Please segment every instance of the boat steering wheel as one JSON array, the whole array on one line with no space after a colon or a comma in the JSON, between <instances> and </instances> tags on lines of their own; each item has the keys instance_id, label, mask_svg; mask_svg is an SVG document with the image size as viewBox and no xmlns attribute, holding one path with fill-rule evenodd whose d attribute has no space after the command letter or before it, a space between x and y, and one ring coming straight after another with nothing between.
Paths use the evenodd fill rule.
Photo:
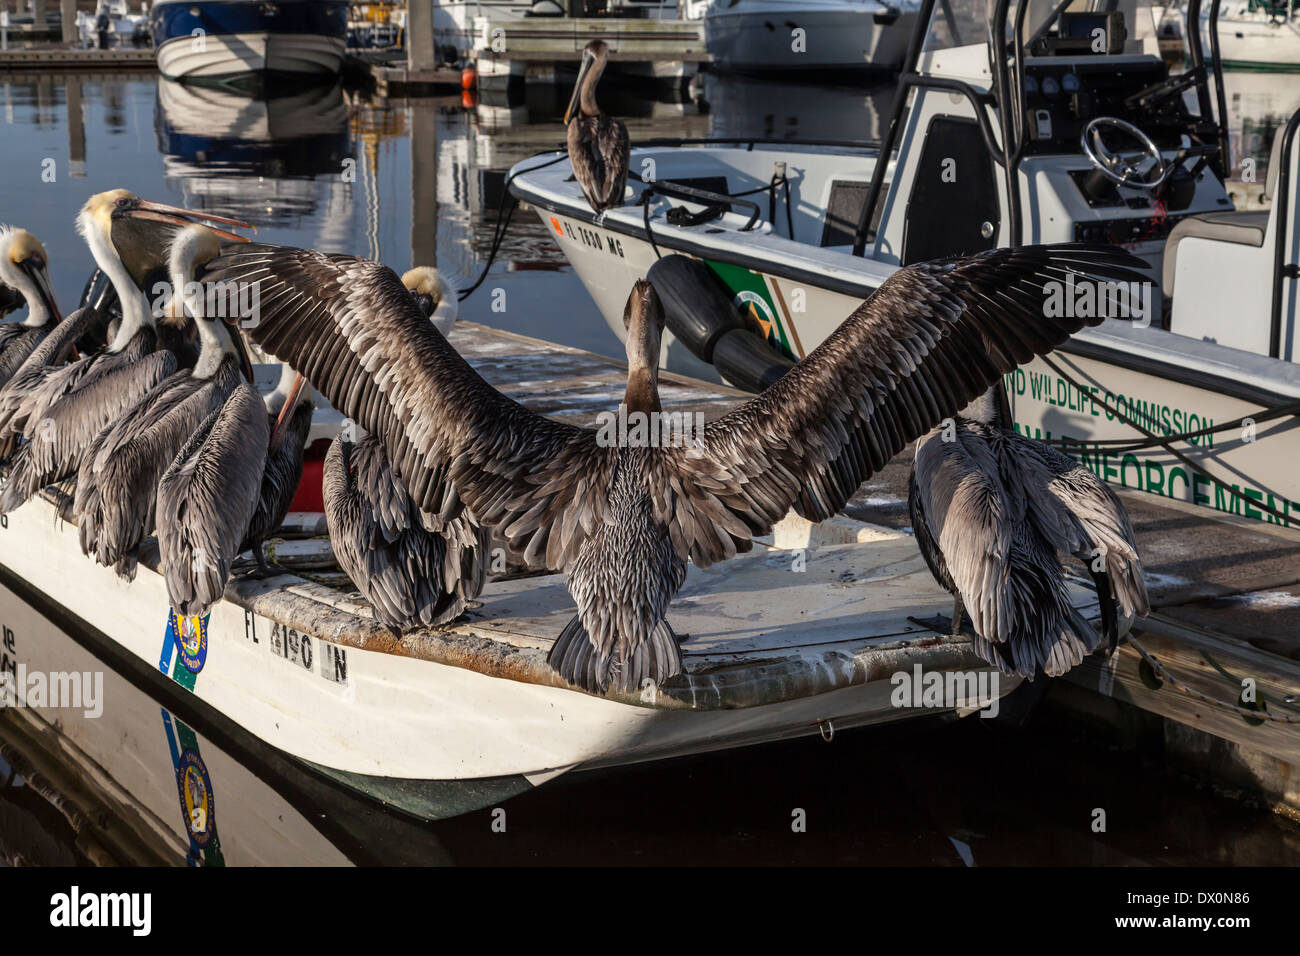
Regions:
<instances>
[{"instance_id":1,"label":"boat steering wheel","mask_svg":"<svg viewBox=\"0 0 1300 956\"><path fill-rule=\"evenodd\" d=\"M1093 165L1107 178L1117 185L1152 191L1164 182L1175 164L1166 162L1156 144L1142 130L1128 122L1111 116L1099 116L1086 123L1081 135L1081 148ZM1118 129L1142 145L1139 153L1126 155L1109 149L1102 140L1101 131L1107 128ZM1144 174L1140 169L1147 158L1155 163Z\"/></svg>"}]
</instances>

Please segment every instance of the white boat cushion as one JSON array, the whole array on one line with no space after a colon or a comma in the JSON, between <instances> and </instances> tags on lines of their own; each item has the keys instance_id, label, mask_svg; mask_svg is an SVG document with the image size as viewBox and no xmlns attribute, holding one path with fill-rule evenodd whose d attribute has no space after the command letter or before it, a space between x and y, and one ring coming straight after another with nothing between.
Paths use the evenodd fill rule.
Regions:
<instances>
[{"instance_id":1,"label":"white boat cushion","mask_svg":"<svg viewBox=\"0 0 1300 956\"><path fill-rule=\"evenodd\" d=\"M1162 289L1166 297L1173 297L1177 248L1183 238L1202 238L1258 247L1263 245L1270 209L1244 211L1217 211L1195 215L1181 221L1171 231L1166 241L1162 272ZM1266 173L1266 181L1262 197L1271 203L1280 171L1282 139L1285 127L1278 127L1274 136Z\"/></svg>"},{"instance_id":2,"label":"white boat cushion","mask_svg":"<svg viewBox=\"0 0 1300 956\"><path fill-rule=\"evenodd\" d=\"M1182 220L1172 229L1166 242L1162 272L1162 288L1166 296L1173 296L1177 249L1180 242L1186 238L1199 238L1257 247L1262 246L1267 228L1270 212L1266 209L1245 211L1218 211L1194 215Z\"/></svg>"}]
</instances>

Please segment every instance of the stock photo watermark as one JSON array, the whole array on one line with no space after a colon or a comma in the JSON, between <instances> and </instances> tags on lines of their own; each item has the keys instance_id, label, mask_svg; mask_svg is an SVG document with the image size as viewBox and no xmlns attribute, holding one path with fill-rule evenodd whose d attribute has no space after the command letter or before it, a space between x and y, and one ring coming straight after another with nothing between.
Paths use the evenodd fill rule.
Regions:
<instances>
[{"instance_id":1,"label":"stock photo watermark","mask_svg":"<svg viewBox=\"0 0 1300 956\"><path fill-rule=\"evenodd\" d=\"M103 672L47 671L29 669L25 663L18 663L12 671L0 671L0 708L18 708L62 710L81 710L85 718L98 719L103 713Z\"/></svg>"},{"instance_id":2,"label":"stock photo watermark","mask_svg":"<svg viewBox=\"0 0 1300 956\"><path fill-rule=\"evenodd\" d=\"M911 671L898 671L891 675L890 682L893 688L890 698L891 705L897 708L910 708L952 710L976 710L982 718L995 718L1000 712L1000 674L995 671L924 671L920 664L915 664Z\"/></svg>"}]
</instances>

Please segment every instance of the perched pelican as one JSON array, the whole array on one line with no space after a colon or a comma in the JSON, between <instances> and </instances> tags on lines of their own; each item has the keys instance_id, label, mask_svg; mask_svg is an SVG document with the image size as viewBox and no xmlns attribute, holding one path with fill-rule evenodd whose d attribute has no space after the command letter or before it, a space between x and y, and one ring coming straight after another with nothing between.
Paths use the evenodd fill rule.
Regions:
<instances>
[{"instance_id":1,"label":"perched pelican","mask_svg":"<svg viewBox=\"0 0 1300 956\"><path fill-rule=\"evenodd\" d=\"M74 473L90 440L176 368L177 359L155 351L158 339L153 315L140 284L167 261L167 244L177 231L197 219L240 225L237 221L149 202L121 189L93 195L78 215L78 226L99 266L112 282L123 313L113 338L104 349L66 365L57 364L100 318L92 308L82 308L65 319L35 348L0 391L0 441L11 448L17 439L25 439L23 461L14 456L17 480L12 475L0 500L0 513L18 506L42 487ZM217 229L216 234L233 240L240 238ZM32 442L38 428L43 429L40 442Z\"/></svg>"},{"instance_id":2,"label":"perched pelican","mask_svg":"<svg viewBox=\"0 0 1300 956\"><path fill-rule=\"evenodd\" d=\"M373 606L377 619L398 632L417 627L442 625L462 614L468 601L481 592L486 575L491 535L462 510L447 519L420 508L407 493L400 479L391 471L387 455L376 438L370 435L355 444L339 436L333 441L325 459L322 482L327 520L335 559Z\"/></svg>"},{"instance_id":3,"label":"perched pelican","mask_svg":"<svg viewBox=\"0 0 1300 956\"><path fill-rule=\"evenodd\" d=\"M247 525L239 551L252 550L260 574L270 574L263 552L263 543L280 525L286 516L302 477L305 446L311 426L315 405L313 389L287 364L282 366L280 382L266 398L265 405L268 415L269 435L255 510Z\"/></svg>"},{"instance_id":4,"label":"perched pelican","mask_svg":"<svg viewBox=\"0 0 1300 956\"><path fill-rule=\"evenodd\" d=\"M436 328L446 337L454 326L459 314L456 290L445 281L436 269L426 266L420 266L407 271L402 277L402 282L415 298L419 309L433 321Z\"/></svg>"},{"instance_id":5,"label":"perched pelican","mask_svg":"<svg viewBox=\"0 0 1300 956\"><path fill-rule=\"evenodd\" d=\"M0 322L0 386L7 382L16 370L47 335L51 325L62 321L48 275L48 257L41 243L30 233L22 229L0 226L0 317L26 303L29 315L22 322Z\"/></svg>"},{"instance_id":6,"label":"perched pelican","mask_svg":"<svg viewBox=\"0 0 1300 956\"><path fill-rule=\"evenodd\" d=\"M608 209L622 204L628 171L629 139L626 127L621 121L600 111L595 98L596 86L605 68L609 53L607 45L602 40L591 40L584 49L581 64L570 102L564 115L564 122L567 127L567 149L573 174L583 190L593 210L599 215Z\"/></svg>"},{"instance_id":7,"label":"perched pelican","mask_svg":"<svg viewBox=\"0 0 1300 956\"><path fill-rule=\"evenodd\" d=\"M263 540L283 522L302 475L304 450L314 407L310 391L302 392L302 378L286 365L277 389L264 401L250 383L241 383L220 408L212 412L177 455L159 482L157 498L157 534L167 587L173 608L183 616L202 616L222 597L235 557L251 547L260 573L270 574L262 553Z\"/></svg>"},{"instance_id":8,"label":"perched pelican","mask_svg":"<svg viewBox=\"0 0 1300 956\"><path fill-rule=\"evenodd\" d=\"M384 448L371 436L354 443L339 436L326 456L322 482L332 547L341 566L374 607L377 618L396 631L445 623L462 614L468 601L480 594L485 580L491 532L478 526L453 497L434 515L415 506L391 468ZM402 283L411 292L419 309L445 337L449 334L457 318L456 301L437 272L427 266L404 273Z\"/></svg>"},{"instance_id":9,"label":"perched pelican","mask_svg":"<svg viewBox=\"0 0 1300 956\"><path fill-rule=\"evenodd\" d=\"M1098 633L1071 605L1058 551L1083 559L1098 591L1104 631L1112 651L1120 635L1116 604L1128 618L1149 613L1149 604L1132 527L1123 505L1103 480L1062 453L1013 431L1001 387L991 389L949 421L918 441L909 490L909 506L917 543L936 580L955 596L953 634L960 633L963 607L969 611L976 635L974 646L980 656L1004 672L1032 678L1040 671L1054 677L1065 673L1097 647Z\"/></svg>"},{"instance_id":10,"label":"perched pelican","mask_svg":"<svg viewBox=\"0 0 1300 956\"><path fill-rule=\"evenodd\" d=\"M168 375L92 440L81 462L73 504L83 553L92 554L101 565L115 566L121 576L132 579L136 568L135 548L154 527L154 509L159 478L212 412L222 406L241 381L241 371L251 381L252 369L238 333L232 333L221 320L204 315L203 289L194 279L195 270L220 252L216 235L204 225L189 225L174 238L169 254L173 312L186 304L196 323L201 346L196 365Z\"/></svg>"},{"instance_id":11,"label":"perched pelican","mask_svg":"<svg viewBox=\"0 0 1300 956\"><path fill-rule=\"evenodd\" d=\"M632 690L670 679L681 670L680 652L664 616L690 559L702 567L747 550L792 508L811 521L830 518L859 485L907 445L965 407L1018 364L1050 351L1085 323L1044 308L1048 285L1099 279L1140 281L1139 260L1114 246L1060 245L1004 249L899 269L811 354L766 391L704 427L692 440L620 445L601 431L545 419L497 392L430 325L396 275L378 263L302 250L261 246L239 247L212 263L208 279L261 283L260 322L248 332L263 349L297 367L332 404L375 436L416 508L437 512L452 493L481 525L497 529L528 565L565 571L579 611L551 650L550 660L564 678L587 690ZM627 304L628 414L658 412L657 365L664 314L650 284L641 281Z\"/></svg>"},{"instance_id":12,"label":"perched pelican","mask_svg":"<svg viewBox=\"0 0 1300 956\"><path fill-rule=\"evenodd\" d=\"M258 507L269 436L266 408L256 389L248 382L239 383L221 406L213 410L184 444L157 483L157 536L167 590L173 609L183 617L202 616L222 597L233 560L241 552L246 532Z\"/></svg>"}]
</instances>

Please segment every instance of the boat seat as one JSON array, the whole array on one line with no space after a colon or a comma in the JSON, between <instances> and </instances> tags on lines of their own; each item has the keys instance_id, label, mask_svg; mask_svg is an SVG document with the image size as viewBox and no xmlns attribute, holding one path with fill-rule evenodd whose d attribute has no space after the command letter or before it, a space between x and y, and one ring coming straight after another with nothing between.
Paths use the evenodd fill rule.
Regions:
<instances>
[{"instance_id":1,"label":"boat seat","mask_svg":"<svg viewBox=\"0 0 1300 956\"><path fill-rule=\"evenodd\" d=\"M1231 210L1207 212L1190 216L1182 220L1171 230L1165 244L1161 282L1165 297L1173 297L1175 280L1177 251L1181 241L1190 238L1204 239L1259 248L1263 245L1271 210L1267 208L1260 210ZM1271 202L1280 170L1283 127L1279 127L1275 133L1267 169L1263 198Z\"/></svg>"},{"instance_id":2,"label":"boat seat","mask_svg":"<svg viewBox=\"0 0 1300 956\"><path fill-rule=\"evenodd\" d=\"M1193 215L1182 220L1172 229L1166 242L1162 273L1162 289L1166 296L1172 296L1175 276L1177 248L1182 239L1195 238L1259 247L1263 245L1269 219L1270 211L1266 209L1245 211L1217 211Z\"/></svg>"}]
</instances>

